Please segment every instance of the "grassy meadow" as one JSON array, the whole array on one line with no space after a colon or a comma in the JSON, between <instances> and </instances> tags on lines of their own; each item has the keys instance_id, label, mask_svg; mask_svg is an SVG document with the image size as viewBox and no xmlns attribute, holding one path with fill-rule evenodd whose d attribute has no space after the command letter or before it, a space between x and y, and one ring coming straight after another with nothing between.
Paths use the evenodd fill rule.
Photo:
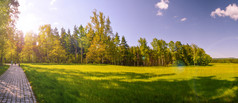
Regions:
<instances>
[{"instance_id":1,"label":"grassy meadow","mask_svg":"<svg viewBox=\"0 0 238 103\"><path fill-rule=\"evenodd\" d=\"M134 103L132 102L141 103L151 103L155 102L160 103L164 102L168 103L181 102L213 102L217 103L222 102L238 102L238 64L219 64L217 63L210 66L197 66L175 67L134 67L126 66L104 65L56 65L34 64L23 64L22 66L32 86L34 92L37 98L37 101L41 103L45 102L48 103L59 103L63 102L68 103L74 102L81 103L79 102L96 103Z\"/></svg>"},{"instance_id":2,"label":"grassy meadow","mask_svg":"<svg viewBox=\"0 0 238 103\"><path fill-rule=\"evenodd\" d=\"M0 66L0 77L9 67L9 65L2 65L4 66Z\"/></svg>"}]
</instances>

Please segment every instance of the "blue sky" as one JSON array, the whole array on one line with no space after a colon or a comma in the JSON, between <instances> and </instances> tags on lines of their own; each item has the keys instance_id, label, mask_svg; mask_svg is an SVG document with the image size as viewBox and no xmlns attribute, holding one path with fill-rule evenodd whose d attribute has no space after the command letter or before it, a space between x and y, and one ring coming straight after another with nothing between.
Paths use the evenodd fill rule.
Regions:
<instances>
[{"instance_id":1,"label":"blue sky","mask_svg":"<svg viewBox=\"0 0 238 103\"><path fill-rule=\"evenodd\" d=\"M72 29L74 25L81 25L85 26L90 20L90 16L92 16L92 11L95 9L102 12L107 16L109 16L112 23L113 33L118 32L120 36L124 35L129 45L132 46L138 45L138 39L142 37L146 38L149 45L153 38L163 39L167 42L172 41L180 41L184 44L186 43L191 44L193 43L204 49L210 55L215 58L228 57L238 57L238 0L19 0L21 13L18 20L17 28L21 30L25 33L29 31L38 32L39 25L49 24L60 29L62 27Z\"/></svg>"}]
</instances>

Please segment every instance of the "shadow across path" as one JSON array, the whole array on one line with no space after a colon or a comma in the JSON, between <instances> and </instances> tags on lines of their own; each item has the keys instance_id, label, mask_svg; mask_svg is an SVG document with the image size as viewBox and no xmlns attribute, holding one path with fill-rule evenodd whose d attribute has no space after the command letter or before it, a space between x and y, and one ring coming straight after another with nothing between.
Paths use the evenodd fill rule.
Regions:
<instances>
[{"instance_id":1,"label":"shadow across path","mask_svg":"<svg viewBox=\"0 0 238 103\"><path fill-rule=\"evenodd\" d=\"M24 103L36 103L36 100L30 85L23 70L19 67L15 65L11 65L9 69L3 74L0 77L0 102L3 103L7 102L8 103L21 103L19 102Z\"/></svg>"}]
</instances>

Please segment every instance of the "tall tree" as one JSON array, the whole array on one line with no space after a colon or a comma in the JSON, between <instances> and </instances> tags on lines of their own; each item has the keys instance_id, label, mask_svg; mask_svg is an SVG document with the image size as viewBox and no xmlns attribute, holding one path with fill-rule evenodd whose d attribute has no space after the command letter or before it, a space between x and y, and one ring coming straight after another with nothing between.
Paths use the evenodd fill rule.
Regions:
<instances>
[{"instance_id":1,"label":"tall tree","mask_svg":"<svg viewBox=\"0 0 238 103\"><path fill-rule=\"evenodd\" d=\"M141 53L144 67L146 65L146 61L147 63L149 59L149 53L148 55L149 49L148 45L147 47L147 42L145 38L141 38L137 41L139 42L139 46Z\"/></svg>"},{"instance_id":2,"label":"tall tree","mask_svg":"<svg viewBox=\"0 0 238 103\"><path fill-rule=\"evenodd\" d=\"M53 47L49 54L50 59L51 57L51 62L53 62L60 63L65 61L66 57L66 53L65 48L64 50L60 43L60 40L56 38L55 39L53 43Z\"/></svg>"},{"instance_id":3,"label":"tall tree","mask_svg":"<svg viewBox=\"0 0 238 103\"><path fill-rule=\"evenodd\" d=\"M175 60L176 62L175 53L175 43L172 41L170 41L168 45L169 47L170 52L172 57L172 59L171 63L174 64Z\"/></svg>"},{"instance_id":4,"label":"tall tree","mask_svg":"<svg viewBox=\"0 0 238 103\"><path fill-rule=\"evenodd\" d=\"M88 50L88 48L90 44L89 45L90 42L88 36L87 38L87 34L84 27L81 25L80 24L79 31L79 38L78 43L80 47L80 55L81 53L80 59L81 57L81 63L83 63L83 60L84 56Z\"/></svg>"},{"instance_id":5,"label":"tall tree","mask_svg":"<svg viewBox=\"0 0 238 103\"><path fill-rule=\"evenodd\" d=\"M119 62L120 58L119 46L120 44L120 38L117 32L116 32L114 40L115 48L115 52L114 53L115 59L114 57L115 61L114 59L116 65L119 64L120 60Z\"/></svg>"},{"instance_id":6,"label":"tall tree","mask_svg":"<svg viewBox=\"0 0 238 103\"><path fill-rule=\"evenodd\" d=\"M79 42L78 44L79 39L79 31L76 25L74 27L73 37L72 35L73 39L73 43L75 56L75 61L77 61L78 51ZM82 57L81 56L81 58L82 58ZM82 62L81 61L81 63L82 63Z\"/></svg>"},{"instance_id":7,"label":"tall tree","mask_svg":"<svg viewBox=\"0 0 238 103\"><path fill-rule=\"evenodd\" d=\"M16 47L17 56L16 54L17 60L19 62L23 62L19 60L21 60L20 55L20 54L22 51L24 44L24 35L22 31L18 31L16 34L16 40L15 38L16 44L17 49ZM35 42L36 42L36 41L35 40Z\"/></svg>"},{"instance_id":8,"label":"tall tree","mask_svg":"<svg viewBox=\"0 0 238 103\"><path fill-rule=\"evenodd\" d=\"M179 65L184 65L184 63L182 61L182 43L180 41L176 41L175 44L175 52L176 64Z\"/></svg>"},{"instance_id":9,"label":"tall tree","mask_svg":"<svg viewBox=\"0 0 238 103\"><path fill-rule=\"evenodd\" d=\"M60 36L57 28L55 27L52 32L53 32L53 35L58 39L60 39Z\"/></svg>"},{"instance_id":10,"label":"tall tree","mask_svg":"<svg viewBox=\"0 0 238 103\"><path fill-rule=\"evenodd\" d=\"M65 42L66 38L66 34L67 36L65 29L63 28L61 28L61 32L60 39L61 44L65 50L66 48L66 40Z\"/></svg>"},{"instance_id":11,"label":"tall tree","mask_svg":"<svg viewBox=\"0 0 238 103\"><path fill-rule=\"evenodd\" d=\"M158 45L160 49L161 53L160 52L160 56L162 60L161 61L163 66L168 64L165 63L167 62L165 62L167 57L166 57L168 53L167 48L167 44L164 40L160 39L162 40L158 40Z\"/></svg>"},{"instance_id":12,"label":"tall tree","mask_svg":"<svg viewBox=\"0 0 238 103\"><path fill-rule=\"evenodd\" d=\"M182 48L182 60L185 65L189 65L194 64L193 61L193 52L191 46L187 44L188 45L183 45Z\"/></svg>"},{"instance_id":13,"label":"tall tree","mask_svg":"<svg viewBox=\"0 0 238 103\"><path fill-rule=\"evenodd\" d=\"M40 56L40 61L45 62L49 62L49 51L52 49L53 45L52 46L53 42L52 44L53 40L53 36L52 32L51 25L45 25L41 26L39 30L40 30L38 39L38 45Z\"/></svg>"},{"instance_id":14,"label":"tall tree","mask_svg":"<svg viewBox=\"0 0 238 103\"><path fill-rule=\"evenodd\" d=\"M151 43L151 44L153 48L153 55L156 60L154 61L157 61L156 64L159 65L160 61L159 62L160 58L159 57L160 53L160 49L158 47L158 39L156 38L154 38L152 42Z\"/></svg>"},{"instance_id":15,"label":"tall tree","mask_svg":"<svg viewBox=\"0 0 238 103\"><path fill-rule=\"evenodd\" d=\"M121 65L126 65L127 60L128 50L129 47L126 40L124 36L122 36L121 43L120 44L120 48L119 48L121 60L120 59Z\"/></svg>"},{"instance_id":16,"label":"tall tree","mask_svg":"<svg viewBox=\"0 0 238 103\"><path fill-rule=\"evenodd\" d=\"M198 46L194 44L191 45L191 46L193 50L193 59L194 67L197 63L197 58Z\"/></svg>"},{"instance_id":17,"label":"tall tree","mask_svg":"<svg viewBox=\"0 0 238 103\"><path fill-rule=\"evenodd\" d=\"M34 61L34 59L36 59L35 53L34 53L33 49L34 45L32 44L34 44L33 37L34 34L31 32L27 32L29 33L26 33L24 41L24 46L22 50L21 55L20 53L23 62L27 62L30 63Z\"/></svg>"},{"instance_id":18,"label":"tall tree","mask_svg":"<svg viewBox=\"0 0 238 103\"><path fill-rule=\"evenodd\" d=\"M107 44L106 43L108 39L108 36L111 32L109 18L108 19L106 23L105 22L105 17L101 11L98 16L97 11L95 11L94 10L93 15L91 18L91 23L88 24L88 25L90 32L93 31L93 33L90 33L92 38L91 44L88 50L87 56L90 60L91 62L100 63L104 63L105 59L107 59L105 55L106 53Z\"/></svg>"},{"instance_id":19,"label":"tall tree","mask_svg":"<svg viewBox=\"0 0 238 103\"><path fill-rule=\"evenodd\" d=\"M19 4L17 0L0 0L0 13L1 11L0 16L0 65L2 65L5 52L4 54L5 49L4 51L5 47L7 41L10 39L12 39L15 33L15 22L18 17L19 12L18 9ZM10 40L11 42L13 41L11 40Z\"/></svg>"}]
</instances>

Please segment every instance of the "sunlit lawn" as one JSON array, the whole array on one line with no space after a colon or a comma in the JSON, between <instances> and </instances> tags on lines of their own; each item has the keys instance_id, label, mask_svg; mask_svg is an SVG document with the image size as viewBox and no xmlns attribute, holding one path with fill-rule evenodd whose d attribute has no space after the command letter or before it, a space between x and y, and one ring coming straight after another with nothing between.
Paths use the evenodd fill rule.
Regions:
<instances>
[{"instance_id":1,"label":"sunlit lawn","mask_svg":"<svg viewBox=\"0 0 238 103\"><path fill-rule=\"evenodd\" d=\"M4 66L0 66L0 77L9 67L9 65L2 65Z\"/></svg>"},{"instance_id":2,"label":"sunlit lawn","mask_svg":"<svg viewBox=\"0 0 238 103\"><path fill-rule=\"evenodd\" d=\"M125 103L140 102L142 103L163 102L167 103L182 102L238 102L238 64L211 64L214 66L178 67L132 67L124 66L102 65L51 65L29 64L25 64L22 66L32 86L38 102L58 103L62 102L69 103L73 102L102 103Z\"/></svg>"}]
</instances>

